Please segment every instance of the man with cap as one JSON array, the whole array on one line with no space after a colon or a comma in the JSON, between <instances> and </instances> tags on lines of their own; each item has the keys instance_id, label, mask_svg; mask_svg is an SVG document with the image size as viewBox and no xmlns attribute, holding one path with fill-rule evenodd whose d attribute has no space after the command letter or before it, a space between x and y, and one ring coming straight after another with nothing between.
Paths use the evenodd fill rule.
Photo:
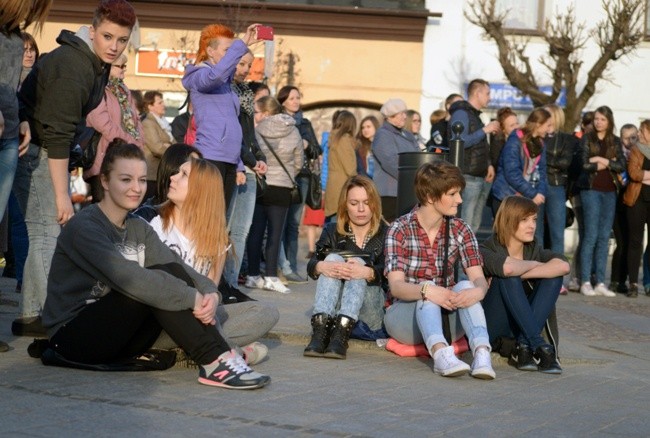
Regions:
<instances>
[{"instance_id":1,"label":"man with cap","mask_svg":"<svg viewBox=\"0 0 650 438\"><path fill-rule=\"evenodd\" d=\"M475 233L480 226L482 215L496 170L489 160L489 144L487 138L487 134L493 134L499 131L499 124L496 120L484 125L480 118L481 110L487 107L490 99L490 90L489 83L482 79L474 79L468 84L467 91L468 100L457 101L450 106L449 110L451 117L448 125L450 130L455 122L459 121L464 125L460 136L464 142L464 160L462 169L466 184L462 197L464 202L461 211L461 218L466 221ZM453 134L449 133L448 138L453 138Z\"/></svg>"},{"instance_id":2,"label":"man with cap","mask_svg":"<svg viewBox=\"0 0 650 438\"><path fill-rule=\"evenodd\" d=\"M372 152L376 163L373 178L381 197L383 217L386 221L391 222L395 220L398 214L397 209L398 154L404 152L420 152L417 141L413 134L403 129L405 125L407 107L404 101L400 99L390 99L379 109L385 119L383 124L376 132L372 145Z\"/></svg>"}]
</instances>

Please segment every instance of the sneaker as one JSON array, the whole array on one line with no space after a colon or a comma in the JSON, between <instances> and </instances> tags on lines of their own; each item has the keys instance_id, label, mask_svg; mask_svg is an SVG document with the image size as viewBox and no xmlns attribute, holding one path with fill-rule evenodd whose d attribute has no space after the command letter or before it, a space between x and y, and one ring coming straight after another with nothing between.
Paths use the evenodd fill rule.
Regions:
<instances>
[{"instance_id":1,"label":"sneaker","mask_svg":"<svg viewBox=\"0 0 650 438\"><path fill-rule=\"evenodd\" d=\"M245 294L235 287L230 285L227 282L223 281L218 285L218 289L222 296L222 303L225 305L229 304L233 304L248 301L257 301Z\"/></svg>"},{"instance_id":2,"label":"sneaker","mask_svg":"<svg viewBox=\"0 0 650 438\"><path fill-rule=\"evenodd\" d=\"M495 378L496 374L492 367L491 362L491 358L489 350L486 348L477 348L474 354L474 358L473 362L471 366L471 376L475 378L487 380L491 380Z\"/></svg>"},{"instance_id":3,"label":"sneaker","mask_svg":"<svg viewBox=\"0 0 650 438\"><path fill-rule=\"evenodd\" d=\"M245 285L246 288L255 289L263 289L264 287L264 280L261 276L257 275L259 276L247 276L246 280Z\"/></svg>"},{"instance_id":4,"label":"sneaker","mask_svg":"<svg viewBox=\"0 0 650 438\"><path fill-rule=\"evenodd\" d=\"M243 354L242 355L245 361L249 365L254 365L259 363L265 359L268 355L268 348L263 344L259 342L253 342L241 348Z\"/></svg>"},{"instance_id":5,"label":"sneaker","mask_svg":"<svg viewBox=\"0 0 650 438\"><path fill-rule=\"evenodd\" d=\"M563 284L560 290L560 295L568 295L568 290Z\"/></svg>"},{"instance_id":6,"label":"sneaker","mask_svg":"<svg viewBox=\"0 0 650 438\"><path fill-rule=\"evenodd\" d=\"M286 281L290 284L302 284L307 283L307 279L294 272L285 275L285 277Z\"/></svg>"},{"instance_id":7,"label":"sneaker","mask_svg":"<svg viewBox=\"0 0 650 438\"><path fill-rule=\"evenodd\" d=\"M267 290L274 291L285 294L287 294L292 291L282 283L278 277L264 277L263 289Z\"/></svg>"},{"instance_id":8,"label":"sneaker","mask_svg":"<svg viewBox=\"0 0 650 438\"><path fill-rule=\"evenodd\" d=\"M535 350L534 357L535 362L537 363L538 369L541 372L549 374L562 374L562 369L557 359L555 352L555 349L552 345L546 344L541 346L540 346Z\"/></svg>"},{"instance_id":9,"label":"sneaker","mask_svg":"<svg viewBox=\"0 0 650 438\"><path fill-rule=\"evenodd\" d=\"M615 297L616 293L609 290L605 284L603 283L598 283L594 289L593 290L596 295L598 295L608 297Z\"/></svg>"},{"instance_id":10,"label":"sneaker","mask_svg":"<svg viewBox=\"0 0 650 438\"><path fill-rule=\"evenodd\" d=\"M4 352L9 351L10 347L9 346L6 342L2 341L0 341L0 352Z\"/></svg>"},{"instance_id":11,"label":"sneaker","mask_svg":"<svg viewBox=\"0 0 650 438\"><path fill-rule=\"evenodd\" d=\"M230 350L220 355L212 364L199 366L199 383L206 385L222 387L229 389L254 389L262 387L270 382L270 377L254 371L248 366L242 357L233 350Z\"/></svg>"},{"instance_id":12,"label":"sneaker","mask_svg":"<svg viewBox=\"0 0 650 438\"><path fill-rule=\"evenodd\" d=\"M526 345L527 344L518 343L515 348L512 352L510 358L511 363L519 370L524 371L537 371L538 367L534 360L534 354L530 346Z\"/></svg>"},{"instance_id":13,"label":"sneaker","mask_svg":"<svg viewBox=\"0 0 650 438\"><path fill-rule=\"evenodd\" d=\"M584 282L580 288L580 293L585 296L595 296L596 294L590 282Z\"/></svg>"},{"instance_id":14,"label":"sneaker","mask_svg":"<svg viewBox=\"0 0 650 438\"><path fill-rule=\"evenodd\" d=\"M644 289L646 296L650 296L650 285L644 285Z\"/></svg>"},{"instance_id":15,"label":"sneaker","mask_svg":"<svg viewBox=\"0 0 650 438\"><path fill-rule=\"evenodd\" d=\"M574 277L569 283L567 286L567 287L569 291L578 292L580 291L580 284L577 278Z\"/></svg>"},{"instance_id":16,"label":"sneaker","mask_svg":"<svg viewBox=\"0 0 650 438\"><path fill-rule=\"evenodd\" d=\"M470 371L470 366L456 357L453 346L447 346L435 352L433 356L434 364L434 373L439 374L444 377L454 377L463 375Z\"/></svg>"},{"instance_id":17,"label":"sneaker","mask_svg":"<svg viewBox=\"0 0 650 438\"><path fill-rule=\"evenodd\" d=\"M41 338L47 337L46 331L42 324L41 316L36 317L22 317L15 319L12 323L12 334L15 336L23 336Z\"/></svg>"}]
</instances>

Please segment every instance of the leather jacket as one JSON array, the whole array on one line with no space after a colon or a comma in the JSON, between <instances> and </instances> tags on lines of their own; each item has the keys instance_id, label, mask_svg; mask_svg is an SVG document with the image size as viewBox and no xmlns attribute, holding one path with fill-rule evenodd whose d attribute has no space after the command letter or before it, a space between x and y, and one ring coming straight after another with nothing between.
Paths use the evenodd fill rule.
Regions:
<instances>
[{"instance_id":1,"label":"leather jacket","mask_svg":"<svg viewBox=\"0 0 650 438\"><path fill-rule=\"evenodd\" d=\"M323 261L330 253L343 250L351 251L355 253L368 255L368 260L365 265L373 268L375 272L374 279L367 284L370 285L380 285L385 291L387 283L384 277L384 243L387 230L387 226L382 222L377 233L371 237L363 249L359 248L351 239L349 236L339 234L336 229L336 223L332 223L326 224L319 239L316 244L316 250L307 265L307 273L312 279L317 280L319 276L316 272L316 266L319 261Z\"/></svg>"},{"instance_id":2,"label":"leather jacket","mask_svg":"<svg viewBox=\"0 0 650 438\"><path fill-rule=\"evenodd\" d=\"M548 186L566 186L568 179L568 172L572 162L576 148L578 147L578 141L574 136L566 133L559 132L552 136L549 136L544 139L546 155Z\"/></svg>"},{"instance_id":3,"label":"leather jacket","mask_svg":"<svg viewBox=\"0 0 650 438\"><path fill-rule=\"evenodd\" d=\"M590 157L591 157L589 144L589 137L586 136L581 139L580 147L582 166L582 172L577 186L582 189L591 189L594 178L597 172L597 164L588 162ZM612 177L617 192L622 188L617 175L626 170L626 161L620 141L620 138L615 136L614 138L616 157L609 160L608 169Z\"/></svg>"}]
</instances>

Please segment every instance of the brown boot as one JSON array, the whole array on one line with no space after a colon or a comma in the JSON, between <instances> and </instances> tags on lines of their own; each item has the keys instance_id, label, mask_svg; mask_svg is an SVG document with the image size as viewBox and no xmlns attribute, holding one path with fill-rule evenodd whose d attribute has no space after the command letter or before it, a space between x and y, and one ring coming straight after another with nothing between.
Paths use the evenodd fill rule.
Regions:
<instances>
[{"instance_id":1,"label":"brown boot","mask_svg":"<svg viewBox=\"0 0 650 438\"><path fill-rule=\"evenodd\" d=\"M352 330L356 322L356 321L344 315L338 315L335 322L329 344L323 355L328 358L341 359L346 359L346 354L348 347L348 341Z\"/></svg>"},{"instance_id":2,"label":"brown boot","mask_svg":"<svg viewBox=\"0 0 650 438\"><path fill-rule=\"evenodd\" d=\"M303 355L307 357L323 357L325 349L329 341L331 326L331 317L325 313L320 313L312 316L311 320L312 330L312 336L310 342L304 350Z\"/></svg>"}]
</instances>

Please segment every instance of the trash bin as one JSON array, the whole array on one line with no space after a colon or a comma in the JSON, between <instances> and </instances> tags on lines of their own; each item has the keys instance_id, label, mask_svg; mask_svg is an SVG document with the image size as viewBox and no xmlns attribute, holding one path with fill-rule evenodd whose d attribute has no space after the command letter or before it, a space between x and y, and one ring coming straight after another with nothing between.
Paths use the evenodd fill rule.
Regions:
<instances>
[{"instance_id":1,"label":"trash bin","mask_svg":"<svg viewBox=\"0 0 650 438\"><path fill-rule=\"evenodd\" d=\"M418 201L415 194L414 187L415 176L418 168L423 164L441 160L446 161L449 153L446 151L441 153L429 152L404 152L398 154L398 176L397 215L398 217L409 212Z\"/></svg>"}]
</instances>

